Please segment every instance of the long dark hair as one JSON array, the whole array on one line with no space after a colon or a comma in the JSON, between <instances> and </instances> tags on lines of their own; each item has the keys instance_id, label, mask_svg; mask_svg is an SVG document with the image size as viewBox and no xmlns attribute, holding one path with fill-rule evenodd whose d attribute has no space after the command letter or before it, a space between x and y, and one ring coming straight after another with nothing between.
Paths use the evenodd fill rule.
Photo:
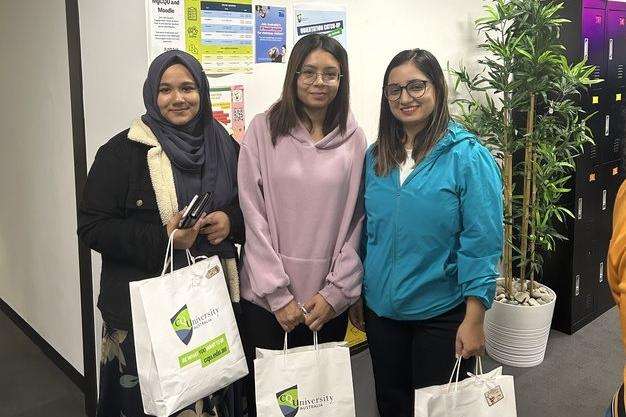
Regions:
<instances>
[{"instance_id":1,"label":"long dark hair","mask_svg":"<svg viewBox=\"0 0 626 417\"><path fill-rule=\"evenodd\" d=\"M386 69L383 82L383 89L387 84L390 72L395 68L405 63L410 62L418 69L425 74L432 83L435 91L436 102L435 107L427 123L426 127L413 138L409 138L413 145L412 158L417 163L429 152L446 131L450 118L448 106L448 90L444 75L440 65L436 58L428 51L420 49L403 50L393 58ZM373 150L376 160L375 171L378 176L386 176L393 168L406 161L406 152L403 142L405 133L401 122L393 116L388 100L381 91L380 117L377 140Z\"/></svg>"},{"instance_id":2,"label":"long dark hair","mask_svg":"<svg viewBox=\"0 0 626 417\"><path fill-rule=\"evenodd\" d=\"M298 74L307 56L316 49L321 49L333 55L339 63L341 77L338 91L336 96L327 109L323 127L324 136L339 126L341 132L345 134L349 110L349 81L348 58L345 50L338 41L328 36L319 34L311 34L300 39L294 46L289 59L281 97L269 110L268 118L272 142L275 146L278 137L288 134L297 124L299 119L310 124L310 120L297 96L297 82Z\"/></svg>"}]
</instances>

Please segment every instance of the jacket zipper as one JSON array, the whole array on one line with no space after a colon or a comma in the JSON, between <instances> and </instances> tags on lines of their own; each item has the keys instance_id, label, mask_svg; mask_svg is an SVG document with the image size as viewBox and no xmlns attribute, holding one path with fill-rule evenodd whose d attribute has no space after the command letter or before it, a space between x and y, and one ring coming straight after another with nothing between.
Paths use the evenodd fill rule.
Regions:
<instances>
[{"instance_id":1,"label":"jacket zipper","mask_svg":"<svg viewBox=\"0 0 626 417\"><path fill-rule=\"evenodd\" d=\"M396 275L396 269L397 247L397 224L398 220L399 200L402 184L400 184L400 179L398 175L398 183L396 187L395 194L395 209L393 219L393 227L392 250L392 260L391 258L392 265L391 278L391 282L394 282L394 278ZM392 311L396 312L392 299L391 293L388 294L389 299L388 302L390 306Z\"/></svg>"}]
</instances>

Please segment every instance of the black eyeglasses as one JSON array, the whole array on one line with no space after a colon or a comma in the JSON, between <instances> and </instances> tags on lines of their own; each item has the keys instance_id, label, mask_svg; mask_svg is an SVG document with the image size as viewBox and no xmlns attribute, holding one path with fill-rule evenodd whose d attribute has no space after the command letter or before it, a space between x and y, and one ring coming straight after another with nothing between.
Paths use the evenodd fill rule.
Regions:
<instances>
[{"instance_id":1,"label":"black eyeglasses","mask_svg":"<svg viewBox=\"0 0 626 417\"><path fill-rule=\"evenodd\" d=\"M427 85L429 81L416 79L415 80L411 80L404 85L394 84L389 84L383 87L383 92L386 98L391 101L396 101L400 99L403 90L406 90L410 97L416 99L420 98L424 95L426 91Z\"/></svg>"},{"instance_id":2,"label":"black eyeglasses","mask_svg":"<svg viewBox=\"0 0 626 417\"><path fill-rule=\"evenodd\" d=\"M324 84L334 84L339 80L342 75L338 72L329 70L329 71L318 72L311 69L304 69L304 70L296 72L300 77L305 84L314 84L320 74Z\"/></svg>"}]
</instances>

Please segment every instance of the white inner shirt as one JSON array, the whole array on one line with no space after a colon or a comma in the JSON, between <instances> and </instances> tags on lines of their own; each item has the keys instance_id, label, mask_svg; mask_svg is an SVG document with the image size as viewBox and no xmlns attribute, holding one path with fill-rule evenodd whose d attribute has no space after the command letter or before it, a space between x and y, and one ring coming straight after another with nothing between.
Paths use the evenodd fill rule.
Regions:
<instances>
[{"instance_id":1,"label":"white inner shirt","mask_svg":"<svg viewBox=\"0 0 626 417\"><path fill-rule=\"evenodd\" d=\"M406 149L407 153L407 156L403 164L399 165L400 183L402 185L406 179L408 177L415 167L415 163L412 157L412 149Z\"/></svg>"}]
</instances>

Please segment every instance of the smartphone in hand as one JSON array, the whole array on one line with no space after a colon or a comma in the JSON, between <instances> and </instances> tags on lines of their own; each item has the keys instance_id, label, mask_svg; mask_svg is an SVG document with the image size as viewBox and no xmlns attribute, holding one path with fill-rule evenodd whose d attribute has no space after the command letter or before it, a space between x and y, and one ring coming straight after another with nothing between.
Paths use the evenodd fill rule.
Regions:
<instances>
[{"instance_id":1,"label":"smartphone in hand","mask_svg":"<svg viewBox=\"0 0 626 417\"><path fill-rule=\"evenodd\" d=\"M196 195L194 197L184 212L178 226L180 229L184 229L193 227L199 218L208 206L212 198L213 194L212 192L207 192L200 196Z\"/></svg>"}]
</instances>

